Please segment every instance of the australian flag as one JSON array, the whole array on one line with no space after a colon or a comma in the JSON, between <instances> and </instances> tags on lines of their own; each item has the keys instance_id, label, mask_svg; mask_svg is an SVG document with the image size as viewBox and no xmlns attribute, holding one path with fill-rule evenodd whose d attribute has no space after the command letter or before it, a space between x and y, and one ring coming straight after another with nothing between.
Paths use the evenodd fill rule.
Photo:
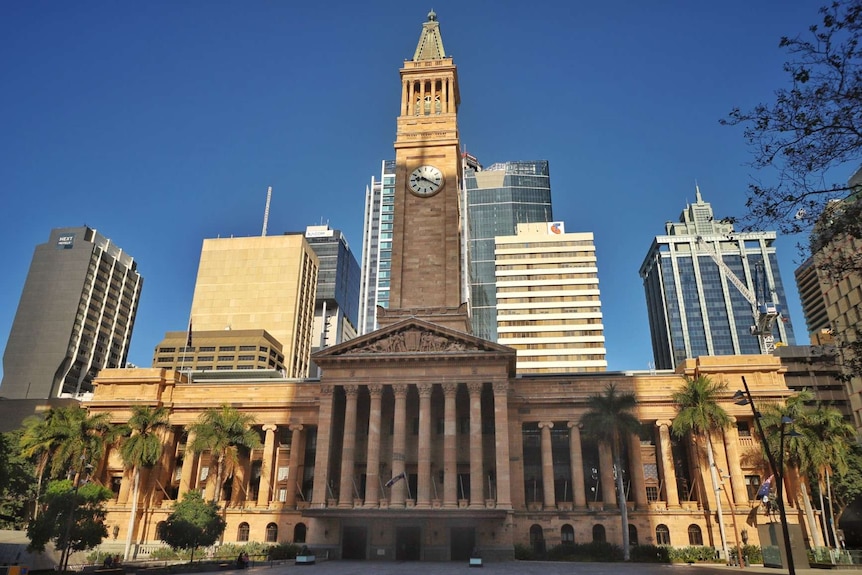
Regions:
<instances>
[{"instance_id":1,"label":"australian flag","mask_svg":"<svg viewBox=\"0 0 862 575\"><path fill-rule=\"evenodd\" d=\"M385 487L390 488L396 483L400 480L406 478L406 472L403 471L397 475L393 476L390 480L385 483Z\"/></svg>"},{"instance_id":2,"label":"australian flag","mask_svg":"<svg viewBox=\"0 0 862 575\"><path fill-rule=\"evenodd\" d=\"M774 477L772 474L760 487L756 495L756 499L761 499L768 498L769 493L771 488Z\"/></svg>"}]
</instances>

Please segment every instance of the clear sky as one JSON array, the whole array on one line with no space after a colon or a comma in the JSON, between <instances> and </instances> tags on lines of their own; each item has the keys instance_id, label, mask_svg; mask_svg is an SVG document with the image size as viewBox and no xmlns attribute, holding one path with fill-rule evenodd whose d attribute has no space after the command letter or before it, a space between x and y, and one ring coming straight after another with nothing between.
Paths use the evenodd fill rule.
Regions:
<instances>
[{"instance_id":1,"label":"clear sky","mask_svg":"<svg viewBox=\"0 0 862 575\"><path fill-rule=\"evenodd\" d=\"M70 1L4 2L0 26L0 191L3 200L0 233L0 343L5 345L35 245L46 242L51 228L87 224L133 255L145 280L129 360L149 367L153 349L167 331L186 329L203 238L260 235L267 187L274 187L268 232L300 231L321 221L344 231L357 258L361 257L364 190L383 159L391 158L401 91L398 69L412 55L429 8L437 12L445 48L458 67L462 102L458 115L462 144L486 166L496 161L549 159L555 219L565 220L567 232L591 231L595 233L610 370L647 369L652 356L644 295L638 270L653 238L695 198L695 180L718 217L743 214L747 183L755 176L768 181L772 174L753 172L740 129L718 125L734 106L752 107L786 84L779 38L804 32L816 19L819 2L765 0L683 1L475 0L290 2L286 1ZM778 245L783 279L792 303L789 312L800 344L807 339L793 279L799 238L782 238Z\"/></svg>"}]
</instances>

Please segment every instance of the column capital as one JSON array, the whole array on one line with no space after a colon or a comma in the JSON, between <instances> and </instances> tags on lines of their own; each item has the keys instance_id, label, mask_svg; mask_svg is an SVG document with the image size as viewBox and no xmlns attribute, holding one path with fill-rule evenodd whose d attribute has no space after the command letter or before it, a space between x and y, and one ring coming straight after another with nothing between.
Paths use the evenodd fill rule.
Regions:
<instances>
[{"instance_id":1,"label":"column capital","mask_svg":"<svg viewBox=\"0 0 862 575\"><path fill-rule=\"evenodd\" d=\"M289 430L292 432L298 431L302 431L304 428L303 424L293 424L289 425Z\"/></svg>"},{"instance_id":2,"label":"column capital","mask_svg":"<svg viewBox=\"0 0 862 575\"><path fill-rule=\"evenodd\" d=\"M509 386L508 382L493 382L493 391L495 395L503 395L508 393Z\"/></svg>"},{"instance_id":3,"label":"column capital","mask_svg":"<svg viewBox=\"0 0 862 575\"><path fill-rule=\"evenodd\" d=\"M734 427L736 423L737 423L738 419L736 416L730 415L729 416L729 421Z\"/></svg>"},{"instance_id":4,"label":"column capital","mask_svg":"<svg viewBox=\"0 0 862 575\"><path fill-rule=\"evenodd\" d=\"M551 429L555 426L553 422L538 422L538 426L540 429L545 428Z\"/></svg>"},{"instance_id":5,"label":"column capital","mask_svg":"<svg viewBox=\"0 0 862 575\"><path fill-rule=\"evenodd\" d=\"M470 396L479 395L481 392L483 383L472 382L467 384L468 391Z\"/></svg>"},{"instance_id":6,"label":"column capital","mask_svg":"<svg viewBox=\"0 0 862 575\"><path fill-rule=\"evenodd\" d=\"M420 397L430 397L433 390L433 384L429 383L420 383L416 385Z\"/></svg>"},{"instance_id":7,"label":"column capital","mask_svg":"<svg viewBox=\"0 0 862 575\"><path fill-rule=\"evenodd\" d=\"M578 421L570 421L568 422L567 423L567 428L570 429L576 429L580 432L583 428L583 424Z\"/></svg>"},{"instance_id":8,"label":"column capital","mask_svg":"<svg viewBox=\"0 0 862 575\"><path fill-rule=\"evenodd\" d=\"M405 397L407 393L408 389L408 384L393 384L392 387L394 393L396 397Z\"/></svg>"},{"instance_id":9,"label":"column capital","mask_svg":"<svg viewBox=\"0 0 862 575\"><path fill-rule=\"evenodd\" d=\"M378 397L382 395L383 389L383 384L369 384L367 387L370 395L373 397Z\"/></svg>"},{"instance_id":10,"label":"column capital","mask_svg":"<svg viewBox=\"0 0 862 575\"><path fill-rule=\"evenodd\" d=\"M671 426L672 422L669 420L657 420L655 423L656 427L661 428L661 427L665 427L669 428Z\"/></svg>"},{"instance_id":11,"label":"column capital","mask_svg":"<svg viewBox=\"0 0 862 575\"><path fill-rule=\"evenodd\" d=\"M323 395L332 395L332 394L334 390L334 386L330 384L322 384L319 386L320 392Z\"/></svg>"},{"instance_id":12,"label":"column capital","mask_svg":"<svg viewBox=\"0 0 862 575\"><path fill-rule=\"evenodd\" d=\"M444 396L451 396L455 395L457 391L458 385L457 383L450 382L446 382L442 384Z\"/></svg>"},{"instance_id":13,"label":"column capital","mask_svg":"<svg viewBox=\"0 0 862 575\"><path fill-rule=\"evenodd\" d=\"M278 429L276 425L274 424L263 424L261 428L264 432L268 432L270 431L274 432Z\"/></svg>"},{"instance_id":14,"label":"column capital","mask_svg":"<svg viewBox=\"0 0 862 575\"><path fill-rule=\"evenodd\" d=\"M343 386L344 391L346 396L356 396L359 390L359 386L356 384L349 384Z\"/></svg>"}]
</instances>

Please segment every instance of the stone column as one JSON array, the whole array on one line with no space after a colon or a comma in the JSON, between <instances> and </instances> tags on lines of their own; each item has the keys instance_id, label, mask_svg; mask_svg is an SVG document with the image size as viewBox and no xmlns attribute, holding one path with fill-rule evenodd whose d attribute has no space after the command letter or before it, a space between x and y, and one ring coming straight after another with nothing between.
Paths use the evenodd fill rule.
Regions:
<instances>
[{"instance_id":1,"label":"stone column","mask_svg":"<svg viewBox=\"0 0 862 575\"><path fill-rule=\"evenodd\" d=\"M415 102L415 91L416 85L415 81L411 80L408 85L408 108L407 115L416 115Z\"/></svg>"},{"instance_id":2,"label":"stone column","mask_svg":"<svg viewBox=\"0 0 862 575\"><path fill-rule=\"evenodd\" d=\"M401 115L403 116L407 115L409 108L409 99L408 86L408 82L406 79L402 81L402 106Z\"/></svg>"},{"instance_id":3,"label":"stone column","mask_svg":"<svg viewBox=\"0 0 862 575\"><path fill-rule=\"evenodd\" d=\"M425 116L425 111L426 81L422 80L420 83L420 106L419 104L420 114L418 115Z\"/></svg>"},{"instance_id":4,"label":"stone column","mask_svg":"<svg viewBox=\"0 0 862 575\"><path fill-rule=\"evenodd\" d=\"M667 508L679 508L680 506L675 470L672 451L672 445L669 432L670 421L665 420L655 422L659 432L659 453L662 472L662 476L665 489Z\"/></svg>"},{"instance_id":5,"label":"stone column","mask_svg":"<svg viewBox=\"0 0 862 575\"><path fill-rule=\"evenodd\" d=\"M469 508L484 508L483 491L483 467L481 399L482 383L468 383L470 415L470 493Z\"/></svg>"},{"instance_id":6,"label":"stone column","mask_svg":"<svg viewBox=\"0 0 862 575\"><path fill-rule=\"evenodd\" d=\"M449 100L450 100L450 82L449 78L443 79L443 95L442 108L443 112L447 113L451 113L452 111Z\"/></svg>"},{"instance_id":7,"label":"stone column","mask_svg":"<svg viewBox=\"0 0 862 575\"><path fill-rule=\"evenodd\" d=\"M341 469L341 474L338 505L339 508L352 508L354 495L353 482L354 474L357 416L357 400L359 385L343 385L346 398Z\"/></svg>"},{"instance_id":8,"label":"stone column","mask_svg":"<svg viewBox=\"0 0 862 575\"><path fill-rule=\"evenodd\" d=\"M599 463L602 488L603 502L609 505L613 505L617 503L616 492L616 484L614 476L613 459L611 448L607 442L601 441L598 446L599 450Z\"/></svg>"},{"instance_id":9,"label":"stone column","mask_svg":"<svg viewBox=\"0 0 862 575\"><path fill-rule=\"evenodd\" d=\"M554 426L553 422L539 422L538 426L541 431L541 454L544 502L544 509L549 510L556 509L553 460L551 440L551 430Z\"/></svg>"},{"instance_id":10,"label":"stone column","mask_svg":"<svg viewBox=\"0 0 862 575\"><path fill-rule=\"evenodd\" d=\"M129 501L132 484L132 469L124 469L117 501L118 504L123 505L130 502Z\"/></svg>"},{"instance_id":11,"label":"stone column","mask_svg":"<svg viewBox=\"0 0 862 575\"><path fill-rule=\"evenodd\" d=\"M285 505L292 508L296 506L296 500L297 490L301 485L301 476L299 475L303 426L302 424L291 424L288 429L291 431L291 445L289 458L288 479L288 483L285 500Z\"/></svg>"},{"instance_id":12,"label":"stone column","mask_svg":"<svg viewBox=\"0 0 862 575\"><path fill-rule=\"evenodd\" d=\"M275 449L275 434L277 427L273 424L264 424L261 429L265 432L265 437L262 462L257 504L260 507L267 507L271 499L274 451Z\"/></svg>"},{"instance_id":13,"label":"stone column","mask_svg":"<svg viewBox=\"0 0 862 575\"><path fill-rule=\"evenodd\" d=\"M585 485L583 469L583 459L580 432L580 423L571 421L567 424L569 431L570 463L571 468L573 503L576 508L585 508L587 505L584 487Z\"/></svg>"},{"instance_id":14,"label":"stone column","mask_svg":"<svg viewBox=\"0 0 862 575\"><path fill-rule=\"evenodd\" d=\"M392 458L392 478L406 473L406 399L408 387L406 384L393 384L394 399L393 453ZM404 480L399 480L391 487L390 496L390 507L403 508L405 504L405 485L408 480L405 476Z\"/></svg>"},{"instance_id":15,"label":"stone column","mask_svg":"<svg viewBox=\"0 0 862 575\"><path fill-rule=\"evenodd\" d=\"M380 461L381 408L383 387L381 384L370 384L368 388L370 396L370 406L367 442L365 505L367 507L375 507L379 506L380 479L379 475Z\"/></svg>"},{"instance_id":16,"label":"stone column","mask_svg":"<svg viewBox=\"0 0 862 575\"><path fill-rule=\"evenodd\" d=\"M442 383L444 398L444 444L443 448L444 470L443 501L443 508L457 508L457 484L458 480L457 469L457 422L456 407L457 383Z\"/></svg>"},{"instance_id":17,"label":"stone column","mask_svg":"<svg viewBox=\"0 0 862 575\"><path fill-rule=\"evenodd\" d=\"M511 497L510 460L510 444L508 414L508 382L495 382L493 385L494 403L495 428L496 462L496 474L497 500L496 505L498 509L512 509ZM490 492L489 497L494 496Z\"/></svg>"},{"instance_id":18,"label":"stone column","mask_svg":"<svg viewBox=\"0 0 862 575\"><path fill-rule=\"evenodd\" d=\"M646 483L642 457L640 437L636 434L631 434L629 437L629 443L632 489L634 493L634 499L636 504L639 509L644 509L648 508L648 503L646 491Z\"/></svg>"},{"instance_id":19,"label":"stone column","mask_svg":"<svg viewBox=\"0 0 862 575\"><path fill-rule=\"evenodd\" d=\"M197 454L191 451L189 447L194 440L195 436L193 432L189 432L187 438L184 450L183 462L181 470L181 474L178 499L182 499L182 496L195 486L194 477L194 472L196 465Z\"/></svg>"},{"instance_id":20,"label":"stone column","mask_svg":"<svg viewBox=\"0 0 862 575\"><path fill-rule=\"evenodd\" d=\"M436 115L436 99L437 91L436 93L437 79L435 78L430 81L430 115Z\"/></svg>"},{"instance_id":21,"label":"stone column","mask_svg":"<svg viewBox=\"0 0 862 575\"><path fill-rule=\"evenodd\" d=\"M333 385L320 385L320 404L318 420L318 437L316 450L314 479L312 501L312 508L326 508L329 475L333 396Z\"/></svg>"},{"instance_id":22,"label":"stone column","mask_svg":"<svg viewBox=\"0 0 862 575\"><path fill-rule=\"evenodd\" d=\"M738 448L739 435L738 437L737 419L731 415L731 426L724 433L724 443L727 456L732 494L732 500L736 506L747 506L749 503L749 498L747 490L745 486L743 474L740 464L740 458Z\"/></svg>"},{"instance_id":23,"label":"stone column","mask_svg":"<svg viewBox=\"0 0 862 575\"><path fill-rule=\"evenodd\" d=\"M419 394L419 426L418 449L418 478L416 508L430 508L431 480L431 396L434 384L426 383L421 383L417 386Z\"/></svg>"}]
</instances>

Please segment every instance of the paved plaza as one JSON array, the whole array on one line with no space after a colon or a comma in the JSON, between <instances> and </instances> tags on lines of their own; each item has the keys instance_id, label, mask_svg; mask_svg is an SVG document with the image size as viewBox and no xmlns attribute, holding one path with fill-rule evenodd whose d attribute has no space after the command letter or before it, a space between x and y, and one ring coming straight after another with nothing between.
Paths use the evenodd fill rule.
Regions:
<instances>
[{"instance_id":1,"label":"paved plaza","mask_svg":"<svg viewBox=\"0 0 862 575\"><path fill-rule=\"evenodd\" d=\"M314 565L300 566L288 564L254 567L245 571L232 571L232 575L245 572L249 575L280 575L300 573L304 575L464 575L489 575L493 574L516 575L733 575L737 572L741 575L785 575L788 570L759 567L745 568L709 565L622 563L598 563L519 561L487 563L481 568L471 568L464 562L383 562L361 561L323 561ZM797 575L822 575L823 570L805 569L796 569Z\"/></svg>"}]
</instances>

